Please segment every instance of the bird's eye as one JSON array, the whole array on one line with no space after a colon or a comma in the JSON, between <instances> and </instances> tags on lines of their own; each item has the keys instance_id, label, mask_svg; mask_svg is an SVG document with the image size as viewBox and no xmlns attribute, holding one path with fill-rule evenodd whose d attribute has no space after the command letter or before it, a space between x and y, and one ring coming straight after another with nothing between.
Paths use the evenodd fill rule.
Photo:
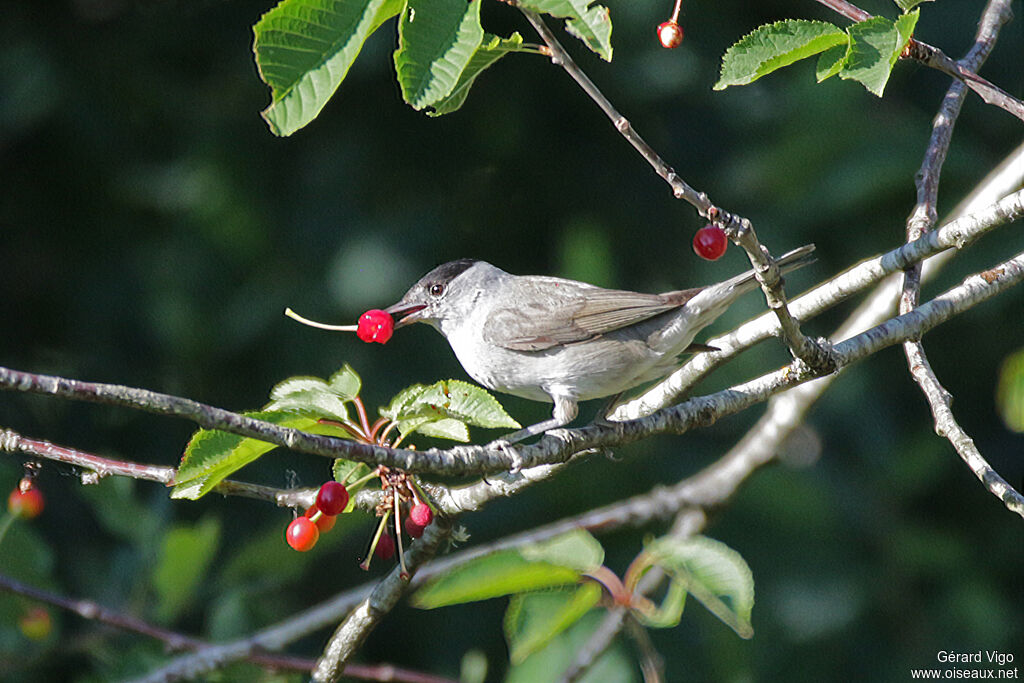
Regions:
<instances>
[{"instance_id":1,"label":"bird's eye","mask_svg":"<svg viewBox=\"0 0 1024 683\"><path fill-rule=\"evenodd\" d=\"M441 296L444 292L445 288L443 284L439 283L435 283L430 285L428 291L431 296L437 297Z\"/></svg>"}]
</instances>

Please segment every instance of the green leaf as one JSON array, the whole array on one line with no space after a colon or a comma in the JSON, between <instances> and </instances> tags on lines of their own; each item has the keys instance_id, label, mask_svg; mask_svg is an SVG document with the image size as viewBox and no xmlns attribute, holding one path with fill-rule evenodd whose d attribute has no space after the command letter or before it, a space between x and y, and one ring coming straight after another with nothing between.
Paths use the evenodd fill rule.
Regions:
<instances>
[{"instance_id":1,"label":"green leaf","mask_svg":"<svg viewBox=\"0 0 1024 683\"><path fill-rule=\"evenodd\" d=\"M896 5L905 13L911 11L920 4L929 0L894 0Z\"/></svg>"},{"instance_id":2,"label":"green leaf","mask_svg":"<svg viewBox=\"0 0 1024 683\"><path fill-rule=\"evenodd\" d=\"M546 646L552 639L575 623L599 602L602 594L601 587L595 582L588 582L563 590L520 594L512 597L504 622L506 636L509 646L511 663L518 664L522 662L530 655Z\"/></svg>"},{"instance_id":3,"label":"green leaf","mask_svg":"<svg viewBox=\"0 0 1024 683\"><path fill-rule=\"evenodd\" d=\"M153 584L157 594L156 616L159 621L166 623L172 622L188 604L203 579L216 551L220 533L220 524L216 518L206 517L195 525L178 525L169 530L163 540L158 560L153 572Z\"/></svg>"},{"instance_id":4,"label":"green leaf","mask_svg":"<svg viewBox=\"0 0 1024 683\"><path fill-rule=\"evenodd\" d=\"M524 559L515 549L490 554L462 565L430 582L415 593L411 601L414 606L427 609L488 599L521 592L539 590L573 584L579 581L580 571L543 562L535 562Z\"/></svg>"},{"instance_id":5,"label":"green leaf","mask_svg":"<svg viewBox=\"0 0 1024 683\"><path fill-rule=\"evenodd\" d=\"M855 80L861 83L869 92L881 97L893 67L910 38L919 16L919 9L900 17L895 24L887 18L876 17L851 25L848 30L850 38L850 49L845 63L839 74L841 78Z\"/></svg>"},{"instance_id":6,"label":"green leaf","mask_svg":"<svg viewBox=\"0 0 1024 683\"><path fill-rule=\"evenodd\" d=\"M431 385L412 385L398 393L387 406L379 409L380 415L395 421L402 436L415 432L429 436L464 441L470 440L466 425L488 428L519 428L519 423L512 419L495 398L485 390L472 384L458 380L443 380Z\"/></svg>"},{"instance_id":7,"label":"green leaf","mask_svg":"<svg viewBox=\"0 0 1024 683\"><path fill-rule=\"evenodd\" d=\"M436 438L440 438L463 442L468 442L470 438L468 428L464 422L450 418L444 418L440 419L428 419L421 425L410 431L417 431L425 436ZM404 434L406 430L402 429L400 424L400 429Z\"/></svg>"},{"instance_id":8,"label":"green leaf","mask_svg":"<svg viewBox=\"0 0 1024 683\"><path fill-rule=\"evenodd\" d=\"M222 480L242 467L254 461L277 445L271 443L218 430L199 430L189 442L176 476L176 483L171 494L172 498L197 499L211 490ZM244 415L269 422L284 427L289 427L313 433L345 437L345 432L335 425L319 423L316 418L284 412L251 412Z\"/></svg>"},{"instance_id":9,"label":"green leaf","mask_svg":"<svg viewBox=\"0 0 1024 683\"><path fill-rule=\"evenodd\" d=\"M350 365L345 364L342 368L334 373L329 379L328 384L331 391L339 396L348 400L352 400L359 396L361 389L361 380L359 376Z\"/></svg>"},{"instance_id":10,"label":"green leaf","mask_svg":"<svg viewBox=\"0 0 1024 683\"><path fill-rule=\"evenodd\" d=\"M649 613L637 611L636 615L640 622L646 626L653 628L673 628L679 624L688 592L686 583L672 578L669 583L669 587L661 603L654 611Z\"/></svg>"},{"instance_id":11,"label":"green leaf","mask_svg":"<svg viewBox=\"0 0 1024 683\"><path fill-rule=\"evenodd\" d=\"M999 413L1008 429L1017 432L1024 432L1024 349L1020 349L1009 356L1003 361L999 373L996 396L996 402Z\"/></svg>"},{"instance_id":12,"label":"green leaf","mask_svg":"<svg viewBox=\"0 0 1024 683\"><path fill-rule=\"evenodd\" d=\"M314 377L292 377L277 384L272 390L270 396L272 400L264 407L263 411L290 412L318 418L326 418L348 423L349 415L347 404L357 397L361 388L361 379L347 363L327 381Z\"/></svg>"},{"instance_id":13,"label":"green leaf","mask_svg":"<svg viewBox=\"0 0 1024 683\"><path fill-rule=\"evenodd\" d=\"M577 529L544 542L525 545L519 548L520 554L526 559L533 561L542 561L557 565L573 568L582 572L593 571L602 565L604 560L604 550L598 541L589 533L581 529Z\"/></svg>"},{"instance_id":14,"label":"green leaf","mask_svg":"<svg viewBox=\"0 0 1024 683\"><path fill-rule=\"evenodd\" d=\"M461 108L475 80L483 71L491 66L502 57L510 52L521 51L523 40L521 35L517 32L506 39L486 34L484 40L475 52L460 75L458 82L449 94L432 104L433 111L428 114L434 116L439 116L453 112Z\"/></svg>"},{"instance_id":15,"label":"green leaf","mask_svg":"<svg viewBox=\"0 0 1024 683\"><path fill-rule=\"evenodd\" d=\"M332 469L332 473L335 480L347 485L352 482L364 476L370 472L371 468L365 463L350 461L339 458L335 460ZM354 497L350 497L350 504L354 503Z\"/></svg>"},{"instance_id":16,"label":"green leaf","mask_svg":"<svg viewBox=\"0 0 1024 683\"><path fill-rule=\"evenodd\" d=\"M713 88L719 90L734 85L746 85L771 72L834 47L848 42L848 36L838 27L826 22L790 19L759 27L729 48L723 57L720 78Z\"/></svg>"},{"instance_id":17,"label":"green leaf","mask_svg":"<svg viewBox=\"0 0 1024 683\"><path fill-rule=\"evenodd\" d=\"M519 5L526 9L566 19L566 30L585 43L587 47L607 61L611 61L613 52L610 40L612 27L608 9L601 5L590 6L595 0L520 0Z\"/></svg>"},{"instance_id":18,"label":"green leaf","mask_svg":"<svg viewBox=\"0 0 1024 683\"><path fill-rule=\"evenodd\" d=\"M480 1L452 0L408 0L399 22L399 46L394 55L397 78L405 101L418 110L441 101L451 93L485 35L480 24Z\"/></svg>"},{"instance_id":19,"label":"green leaf","mask_svg":"<svg viewBox=\"0 0 1024 683\"><path fill-rule=\"evenodd\" d=\"M366 40L384 21L397 14L402 6L401 0L283 0L254 26L254 53L260 76L271 87L272 101L262 115L276 135L287 136L302 128L316 117L344 79Z\"/></svg>"},{"instance_id":20,"label":"green leaf","mask_svg":"<svg viewBox=\"0 0 1024 683\"><path fill-rule=\"evenodd\" d=\"M471 425L486 428L520 428L519 423L509 416L497 400L487 391L470 383L458 380L444 380L429 386L412 401L406 408L408 415L417 414L421 409L426 408L438 411L441 415L459 420Z\"/></svg>"},{"instance_id":21,"label":"green leaf","mask_svg":"<svg viewBox=\"0 0 1024 683\"><path fill-rule=\"evenodd\" d=\"M492 553L468 562L427 584L413 596L413 605L428 609L447 605L486 599L514 593L546 589L577 583L583 571L595 570L603 561L603 548L588 532L577 530L541 543L529 544L518 548Z\"/></svg>"},{"instance_id":22,"label":"green leaf","mask_svg":"<svg viewBox=\"0 0 1024 683\"><path fill-rule=\"evenodd\" d=\"M602 615L594 609L568 629L554 638L550 644L527 658L524 662L510 668L505 683L554 683L562 679L565 671L576 659L581 649L585 648L601 621ZM635 659L620 642L616 641L611 647L604 651L579 679L579 683L635 683L639 681L638 668L635 663Z\"/></svg>"},{"instance_id":23,"label":"green leaf","mask_svg":"<svg viewBox=\"0 0 1024 683\"><path fill-rule=\"evenodd\" d=\"M819 83L839 73L844 66L849 50L849 44L845 43L833 47L821 53L818 59L816 70L816 78Z\"/></svg>"},{"instance_id":24,"label":"green leaf","mask_svg":"<svg viewBox=\"0 0 1024 683\"><path fill-rule=\"evenodd\" d=\"M414 412L409 409L420 395L421 395L428 389L427 385L416 384L407 387L394 396L388 406L379 408L379 414L393 421L397 421Z\"/></svg>"},{"instance_id":25,"label":"green leaf","mask_svg":"<svg viewBox=\"0 0 1024 683\"><path fill-rule=\"evenodd\" d=\"M701 536L684 539L667 536L655 540L646 547L644 553L651 563L662 568L710 611L743 638L750 638L754 634L750 619L754 601L754 587L752 573L740 554L718 541Z\"/></svg>"},{"instance_id":26,"label":"green leaf","mask_svg":"<svg viewBox=\"0 0 1024 683\"><path fill-rule=\"evenodd\" d=\"M346 402L331 394L324 392L310 392L310 393L294 395L271 402L265 406L263 412L284 413L304 416L315 419L325 418L344 423L349 421Z\"/></svg>"}]
</instances>

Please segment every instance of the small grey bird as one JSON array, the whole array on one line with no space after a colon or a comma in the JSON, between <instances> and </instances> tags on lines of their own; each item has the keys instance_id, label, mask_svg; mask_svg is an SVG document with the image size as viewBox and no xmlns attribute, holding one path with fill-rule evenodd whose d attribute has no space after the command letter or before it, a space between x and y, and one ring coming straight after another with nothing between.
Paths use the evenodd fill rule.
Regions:
<instances>
[{"instance_id":1,"label":"small grey bird","mask_svg":"<svg viewBox=\"0 0 1024 683\"><path fill-rule=\"evenodd\" d=\"M422 278L387 312L397 317L396 328L416 322L426 322L445 336L467 374L486 388L525 398L555 404L551 418L504 437L510 444L570 423L577 415L579 401L614 396L642 384L662 378L679 366L679 355L710 349L692 342L697 333L720 316L737 297L757 286L753 270L715 285L656 294L606 289L576 281L553 277L512 275L484 261L464 259L439 265ZM793 250L777 260L785 273L812 262L813 244Z\"/></svg>"}]
</instances>

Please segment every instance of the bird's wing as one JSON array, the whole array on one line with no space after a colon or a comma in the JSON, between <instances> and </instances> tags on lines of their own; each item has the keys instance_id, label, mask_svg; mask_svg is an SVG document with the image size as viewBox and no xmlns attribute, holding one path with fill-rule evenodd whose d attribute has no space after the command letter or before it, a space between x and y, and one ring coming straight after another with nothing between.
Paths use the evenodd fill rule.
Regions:
<instances>
[{"instance_id":1,"label":"bird's wing","mask_svg":"<svg viewBox=\"0 0 1024 683\"><path fill-rule=\"evenodd\" d=\"M508 349L522 351L539 351L558 345L580 342L642 321L679 306L695 294L697 290L664 294L646 294L627 291L605 289L572 281L555 278L537 278L527 282L520 280L516 284L519 301L513 305L491 311L483 330L484 339L488 342Z\"/></svg>"}]
</instances>

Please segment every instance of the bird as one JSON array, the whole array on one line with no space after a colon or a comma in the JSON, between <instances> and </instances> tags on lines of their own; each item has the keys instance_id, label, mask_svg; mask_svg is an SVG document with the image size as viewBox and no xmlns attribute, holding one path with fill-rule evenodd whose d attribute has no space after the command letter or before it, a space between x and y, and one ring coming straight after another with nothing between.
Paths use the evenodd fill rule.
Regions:
<instances>
[{"instance_id":1,"label":"bird","mask_svg":"<svg viewBox=\"0 0 1024 683\"><path fill-rule=\"evenodd\" d=\"M725 311L738 297L758 285L752 270L712 285L653 294L605 288L560 277L513 275L483 260L460 259L437 266L414 284L398 302L384 310L396 318L395 328L423 322L439 331L447 340L464 370L479 384L494 391L553 404L551 417L506 436L501 440L509 445L566 425L577 417L579 402L601 398L615 398L626 391L669 375L681 362L681 355L715 349L693 342L696 335ZM812 262L813 243L785 254L776 261L784 273Z\"/></svg>"}]
</instances>

